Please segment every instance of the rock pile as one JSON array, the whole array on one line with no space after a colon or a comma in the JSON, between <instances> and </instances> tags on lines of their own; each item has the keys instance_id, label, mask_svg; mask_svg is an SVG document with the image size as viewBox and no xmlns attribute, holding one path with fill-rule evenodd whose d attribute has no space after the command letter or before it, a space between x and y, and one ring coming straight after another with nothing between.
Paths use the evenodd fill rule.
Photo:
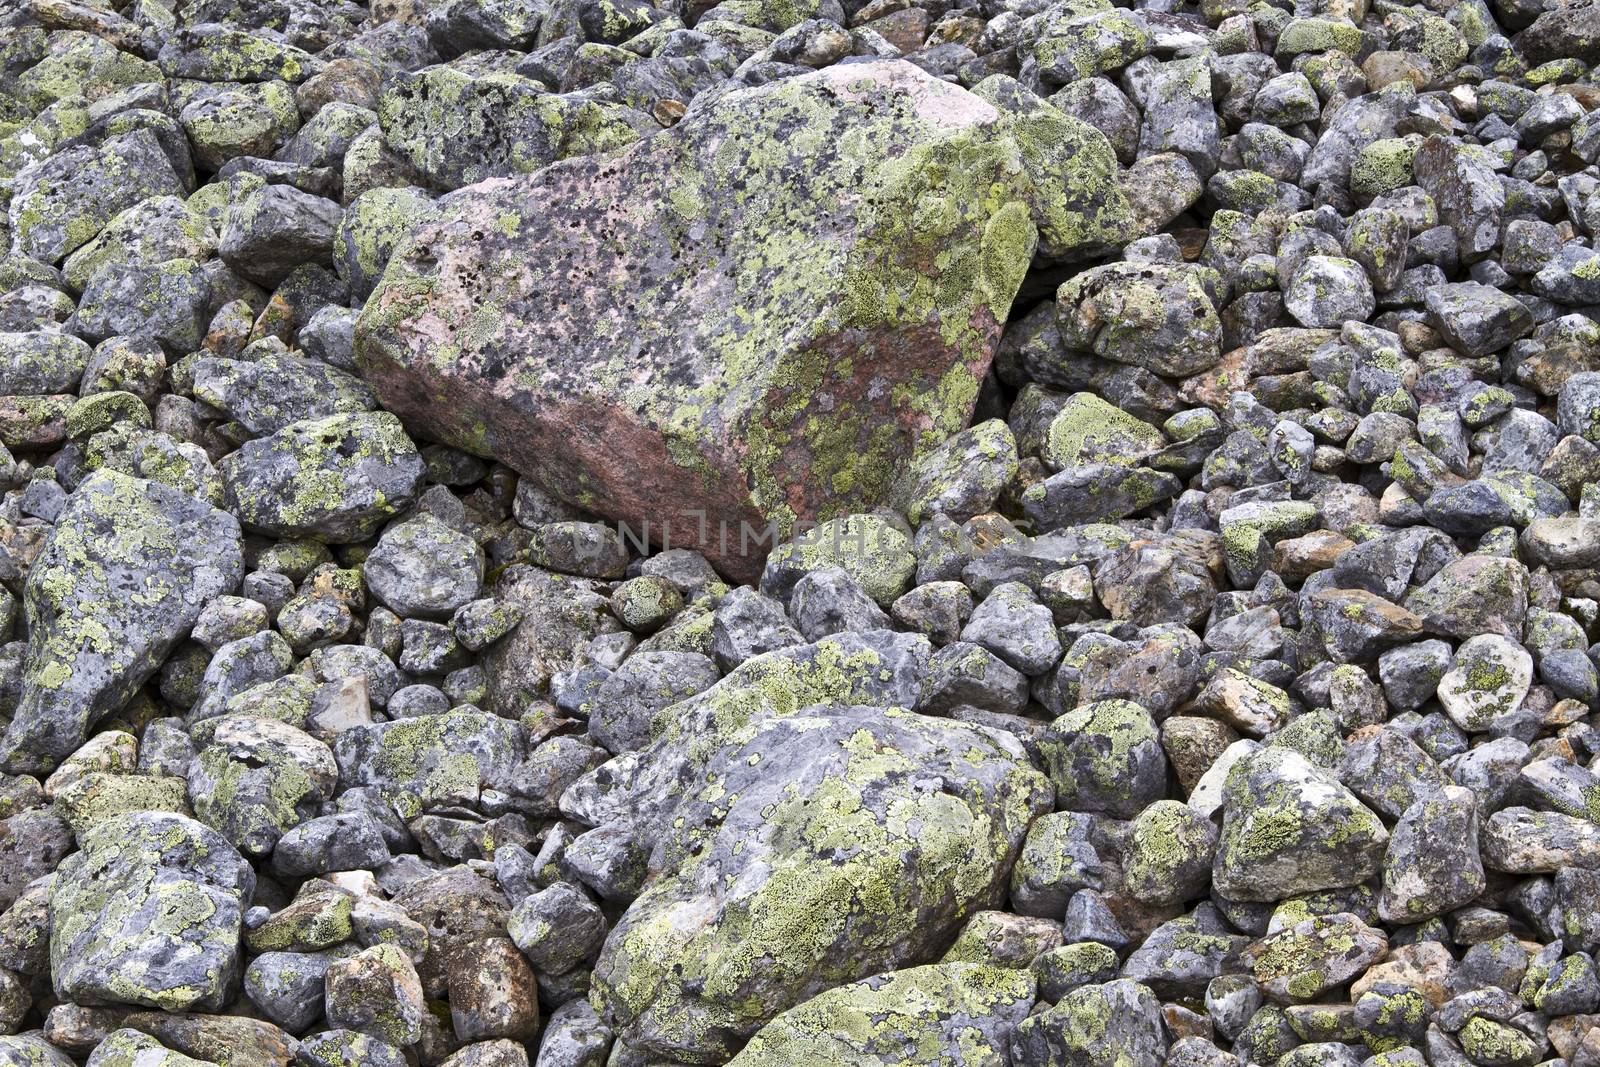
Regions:
<instances>
[{"instance_id":1,"label":"rock pile","mask_svg":"<svg viewBox=\"0 0 1600 1067\"><path fill-rule=\"evenodd\" d=\"M0 1067L1245 1067L1600 1067L1600 79L1600 3L1533 0L505 0L19 0L0 15Z\"/></svg>"}]
</instances>

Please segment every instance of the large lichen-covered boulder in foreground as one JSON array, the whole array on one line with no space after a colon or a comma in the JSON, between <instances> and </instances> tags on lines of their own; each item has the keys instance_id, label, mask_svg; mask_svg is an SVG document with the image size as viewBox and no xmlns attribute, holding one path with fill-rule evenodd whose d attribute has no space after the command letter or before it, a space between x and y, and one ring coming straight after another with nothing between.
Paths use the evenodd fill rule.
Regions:
<instances>
[{"instance_id":1,"label":"large lichen-covered boulder in foreground","mask_svg":"<svg viewBox=\"0 0 1600 1067\"><path fill-rule=\"evenodd\" d=\"M756 530L871 508L912 458L966 426L1008 310L1038 242L1033 207L1048 196L1055 254L1074 232L1083 246L1105 243L1127 219L1110 151L1052 155L1037 126L905 63L887 60L832 68L725 95L672 128L615 155L566 161L526 177L487 181L449 196L397 252L357 323L357 356L381 397L416 432L508 462L560 497L680 546L699 546L735 577L752 580L771 541L742 543L741 522ZM1077 123L1073 133L1104 148L1094 131Z\"/></svg>"},{"instance_id":2,"label":"large lichen-covered boulder in foreground","mask_svg":"<svg viewBox=\"0 0 1600 1067\"><path fill-rule=\"evenodd\" d=\"M1035 998L1035 980L1028 970L964 963L941 963L881 975L830 990L780 1015L760 1031L728 1067L815 1067L917 1064L927 1067L1005 1067L1011 1062L1007 1048L1017 1026L1026 1018Z\"/></svg>"},{"instance_id":3,"label":"large lichen-covered boulder in foreground","mask_svg":"<svg viewBox=\"0 0 1600 1067\"><path fill-rule=\"evenodd\" d=\"M30 636L19 703L0 745L0 767L13 774L49 770L83 743L93 722L123 706L189 632L208 601L235 588L243 573L240 525L232 515L169 486L103 470L88 477L72 495L29 574L23 595Z\"/></svg>"},{"instance_id":4,"label":"large lichen-covered boulder in foreground","mask_svg":"<svg viewBox=\"0 0 1600 1067\"><path fill-rule=\"evenodd\" d=\"M701 713L682 735L664 737L640 762L672 761L667 749L692 752L711 735L719 739L705 758L690 759L699 787L639 827L654 846L649 865L655 875L608 938L595 971L592 995L625 1042L654 1055L685 1062L721 1062L773 1016L832 986L937 957L968 916L998 903L1028 824L1051 805L1052 791L1015 739L994 731L889 707L821 705L790 710L772 690L786 688L780 674L751 682L732 676L695 700ZM856 664L802 665L796 688L805 689L815 674L876 674L884 670L859 651ZM727 725L742 710L752 714L742 725ZM737 696L747 684L766 695Z\"/></svg>"},{"instance_id":5,"label":"large lichen-covered boulder in foreground","mask_svg":"<svg viewBox=\"0 0 1600 1067\"><path fill-rule=\"evenodd\" d=\"M61 863L50 897L50 966L58 997L82 1004L133 1004L173 1011L218 1009L232 996L240 964L239 941L244 905L254 894L255 872L220 834L183 815L141 811L108 819L81 837L81 850Z\"/></svg>"}]
</instances>

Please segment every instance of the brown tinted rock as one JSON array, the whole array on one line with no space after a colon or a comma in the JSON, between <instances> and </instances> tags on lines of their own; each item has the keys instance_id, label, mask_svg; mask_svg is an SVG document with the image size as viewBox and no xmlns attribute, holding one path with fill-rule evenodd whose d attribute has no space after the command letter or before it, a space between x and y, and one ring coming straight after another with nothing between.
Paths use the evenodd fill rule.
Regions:
<instances>
[{"instance_id":1,"label":"brown tinted rock","mask_svg":"<svg viewBox=\"0 0 1600 1067\"><path fill-rule=\"evenodd\" d=\"M741 522L755 528L871 508L913 456L964 427L1037 237L1029 217L1032 188L1011 121L988 103L900 62L839 66L736 93L617 155L567 161L526 177L488 181L458 194L397 253L357 325L357 354L383 400L419 433L506 461L560 497L683 546L700 545L732 574L750 580L769 544L740 544ZM1109 176L1077 162L1106 204L1121 204ZM1084 202L1085 230L1098 232L1115 210Z\"/></svg>"},{"instance_id":2,"label":"brown tinted rock","mask_svg":"<svg viewBox=\"0 0 1600 1067\"><path fill-rule=\"evenodd\" d=\"M539 1028L538 988L533 970L509 938L493 937L469 943L451 958L447 966L448 995L456 1036L465 1042L498 1038L533 1039Z\"/></svg>"}]
</instances>

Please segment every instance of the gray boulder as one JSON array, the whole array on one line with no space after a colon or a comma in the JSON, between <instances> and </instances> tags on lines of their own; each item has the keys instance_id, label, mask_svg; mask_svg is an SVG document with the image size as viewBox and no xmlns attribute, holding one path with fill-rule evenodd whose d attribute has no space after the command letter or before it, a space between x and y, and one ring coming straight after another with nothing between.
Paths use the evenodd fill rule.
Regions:
<instances>
[{"instance_id":1,"label":"gray boulder","mask_svg":"<svg viewBox=\"0 0 1600 1067\"><path fill-rule=\"evenodd\" d=\"M730 733L699 767L719 789L686 796L659 829L649 867L658 873L619 921L596 965L592 996L627 1044L663 1057L694 1060L725 1054L775 1015L838 983L936 958L971 913L998 905L1028 823L1050 805L1049 783L1031 767L1019 742L995 731L871 706L816 706L787 715L759 717ZM915 784L927 775L944 783L936 793Z\"/></svg>"},{"instance_id":2,"label":"gray boulder","mask_svg":"<svg viewBox=\"0 0 1600 1067\"><path fill-rule=\"evenodd\" d=\"M388 519L408 507L419 491L426 464L395 416L385 412L359 412L294 422L265 437L252 440L218 464L230 505L246 527L276 537L312 537L337 544L368 539Z\"/></svg>"},{"instance_id":3,"label":"gray boulder","mask_svg":"<svg viewBox=\"0 0 1600 1067\"><path fill-rule=\"evenodd\" d=\"M23 595L30 634L22 691L12 722L0 742L0 767L15 773L48 770L82 743L95 721L122 708L191 629L207 602L234 589L243 573L239 526L231 515L174 488L102 470L89 477L74 492L28 576Z\"/></svg>"},{"instance_id":4,"label":"gray boulder","mask_svg":"<svg viewBox=\"0 0 1600 1067\"><path fill-rule=\"evenodd\" d=\"M180 814L136 813L109 818L84 835L80 850L61 864L50 898L50 961L56 992L62 999L85 1004L130 1004L174 1011L222 1009L234 992L240 967L239 940L244 906L253 895L255 879L250 867L221 835Z\"/></svg>"},{"instance_id":5,"label":"gray boulder","mask_svg":"<svg viewBox=\"0 0 1600 1067\"><path fill-rule=\"evenodd\" d=\"M918 1050L918 1063L1004 1063L1013 1036L1035 1001L1035 982L1028 970L952 962L895 971L831 989L783 1013L760 1030L728 1067L790 1067L804 1063L841 1063L865 1067L905 1065L908 1043ZM886 1017L895 1020L891 1028L879 1024Z\"/></svg>"}]
</instances>

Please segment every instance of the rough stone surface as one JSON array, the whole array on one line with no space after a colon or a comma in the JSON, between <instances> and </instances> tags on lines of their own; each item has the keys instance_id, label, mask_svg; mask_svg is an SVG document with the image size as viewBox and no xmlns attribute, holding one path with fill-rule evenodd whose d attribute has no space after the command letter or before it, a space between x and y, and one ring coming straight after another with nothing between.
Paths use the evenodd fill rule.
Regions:
<instances>
[{"instance_id":1,"label":"rough stone surface","mask_svg":"<svg viewBox=\"0 0 1600 1067\"><path fill-rule=\"evenodd\" d=\"M221 836L181 814L128 814L102 823L81 839L81 850L63 863L50 896L50 959L57 995L83 1003L141 1005L170 1011L219 1009L229 1000L240 971L239 937L244 908L256 884L250 867Z\"/></svg>"},{"instance_id":2,"label":"rough stone surface","mask_svg":"<svg viewBox=\"0 0 1600 1067\"><path fill-rule=\"evenodd\" d=\"M89 477L71 497L29 573L23 604L32 634L18 702L0 748L4 766L13 771L48 770L82 743L93 724L129 699L187 633L209 599L230 591L242 576L239 524L233 516L169 487L104 471Z\"/></svg>"},{"instance_id":3,"label":"rough stone surface","mask_svg":"<svg viewBox=\"0 0 1600 1067\"><path fill-rule=\"evenodd\" d=\"M995 0L117 0L0 2L0 1067L1511 1067L1600 1065L1600 91L1600 5L1583 0Z\"/></svg>"},{"instance_id":4,"label":"rough stone surface","mask_svg":"<svg viewBox=\"0 0 1600 1067\"><path fill-rule=\"evenodd\" d=\"M468 449L499 455L574 505L671 534L748 580L758 562L737 548L741 522L761 531L877 502L913 456L963 428L1034 238L1016 137L993 106L897 63L831 69L730 96L608 162L583 160L461 194L397 253L357 326L358 354L381 394L412 426ZM1083 167L1082 226L1090 231L1115 223L1109 178ZM613 462L624 439L636 465L651 456L652 484L640 484ZM841 150L819 169L794 146L841 138ZM730 295L756 289L769 295L753 318L734 313ZM914 204L939 202L937 224L906 225ZM731 200L716 192L736 174L753 183ZM476 308L488 276L499 278L491 304ZM804 207L823 199L835 205L827 216L808 215ZM704 536L688 511L703 511L714 532ZM731 130L739 130L736 154L722 149ZM559 270L528 270L531 261L560 264ZM612 233L606 252L593 238Z\"/></svg>"}]
</instances>

